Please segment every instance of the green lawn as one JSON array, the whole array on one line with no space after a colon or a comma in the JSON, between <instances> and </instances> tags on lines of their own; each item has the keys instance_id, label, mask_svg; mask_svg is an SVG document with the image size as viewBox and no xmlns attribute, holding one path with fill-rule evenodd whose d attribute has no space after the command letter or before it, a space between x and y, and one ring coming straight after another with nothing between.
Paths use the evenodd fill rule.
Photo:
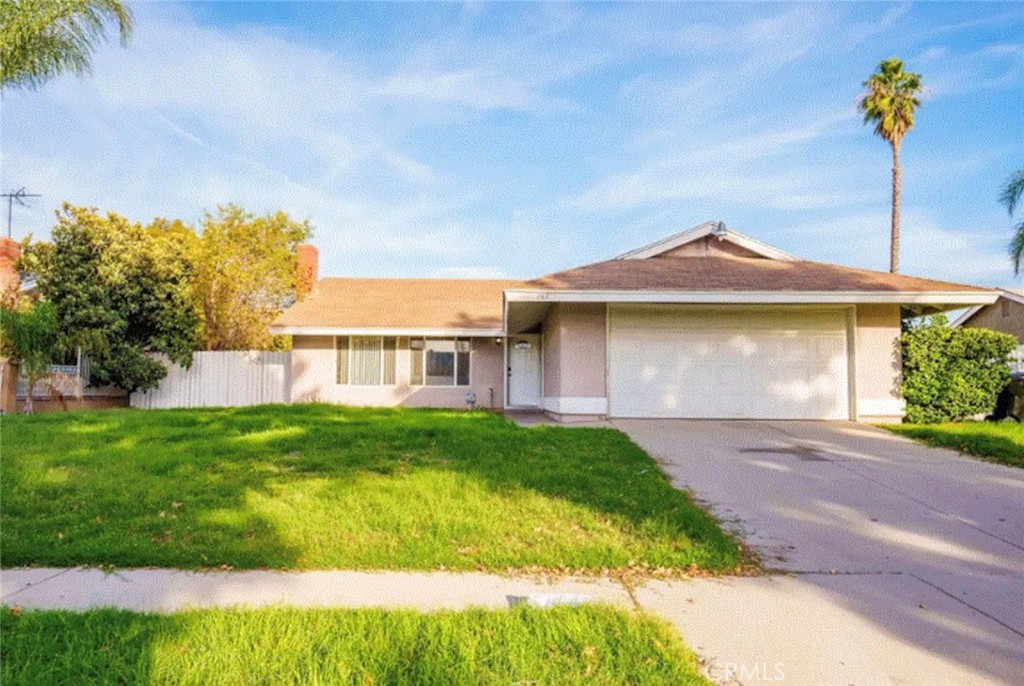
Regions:
<instances>
[{"instance_id":1,"label":"green lawn","mask_svg":"<svg viewBox=\"0 0 1024 686\"><path fill-rule=\"evenodd\" d=\"M604 607L585 607L432 613L373 610L205 610L166 615L140 614L108 609L85 612L1 610L3 657L0 679L4 686L125 685L166 685L241 686L261 684L308 686L326 685L381 686L573 685L640 684L709 686L693 654L684 647L670 627L652 619Z\"/></svg>"},{"instance_id":2,"label":"green lawn","mask_svg":"<svg viewBox=\"0 0 1024 686\"><path fill-rule=\"evenodd\" d=\"M407 569L544 569L588 571L634 567L729 570L740 564L738 547L705 512L672 487L651 458L619 432L607 429L523 428L488 412L358 409L319 405L294 405L211 410L115 411L4 417L1 421L0 500L2 562L3 566L80 564L177 567Z\"/></svg>"},{"instance_id":3,"label":"green lawn","mask_svg":"<svg viewBox=\"0 0 1024 686\"><path fill-rule=\"evenodd\" d=\"M909 424L885 426L890 430L922 441L932 445L952 448L964 453L988 459L1004 464L1017 467L1024 467L1024 424L1009 422L963 422L932 425L919 425Z\"/></svg>"}]
</instances>

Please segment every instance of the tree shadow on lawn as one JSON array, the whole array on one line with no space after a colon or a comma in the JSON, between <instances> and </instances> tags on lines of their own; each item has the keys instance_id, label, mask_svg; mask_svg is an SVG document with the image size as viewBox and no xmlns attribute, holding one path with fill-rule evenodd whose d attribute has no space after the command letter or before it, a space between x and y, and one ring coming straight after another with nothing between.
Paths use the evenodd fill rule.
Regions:
<instances>
[{"instance_id":1,"label":"tree shadow on lawn","mask_svg":"<svg viewBox=\"0 0 1024 686\"><path fill-rule=\"evenodd\" d=\"M416 686L493 683L619 684L635 683L707 686L696 660L667 625L641 616L600 606L574 608L442 611L423 614L409 610L359 610L267 608L256 612L236 609L141 615L107 608L83 612L25 612L17 615L0 608L5 654L0 673L4 684L40 686L75 683L102 684L338 684L375 683Z\"/></svg>"},{"instance_id":2,"label":"tree shadow on lawn","mask_svg":"<svg viewBox=\"0 0 1024 686\"><path fill-rule=\"evenodd\" d=\"M740 563L737 546L710 517L669 484L652 459L620 432L607 429L523 428L487 412L349 408L321 404L196 410L126 411L19 418L5 427L7 452L3 465L4 565L109 564L119 566L318 568L491 569L534 566L600 569L646 563L654 567L733 569Z\"/></svg>"}]
</instances>

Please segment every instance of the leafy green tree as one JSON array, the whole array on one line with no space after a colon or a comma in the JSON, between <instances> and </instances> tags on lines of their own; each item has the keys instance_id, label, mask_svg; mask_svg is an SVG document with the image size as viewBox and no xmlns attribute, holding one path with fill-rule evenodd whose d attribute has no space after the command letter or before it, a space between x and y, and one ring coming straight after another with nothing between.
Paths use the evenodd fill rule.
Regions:
<instances>
[{"instance_id":1,"label":"leafy green tree","mask_svg":"<svg viewBox=\"0 0 1024 686\"><path fill-rule=\"evenodd\" d=\"M230 203L204 218L195 256L195 292L202 318L203 339L207 350L281 349L287 345L286 339L270 336L269 326L282 310L295 300L297 282L296 246L311 235L311 227L308 221L295 221L281 211L258 216Z\"/></svg>"},{"instance_id":2,"label":"leafy green tree","mask_svg":"<svg viewBox=\"0 0 1024 686\"><path fill-rule=\"evenodd\" d=\"M58 353L58 320L55 307L49 302L39 302L26 309L0 309L0 349L11 361L13 366L24 372L27 378L27 392L25 406L25 413L32 413L34 408L33 395L38 382L46 378Z\"/></svg>"},{"instance_id":3,"label":"leafy green tree","mask_svg":"<svg viewBox=\"0 0 1024 686\"><path fill-rule=\"evenodd\" d=\"M1006 207L1008 214L1012 217L1016 209L1024 200L1024 167L1013 173L1008 179L1000 195L1000 201ZM1010 254L1014 267L1015 275L1019 275L1024 254L1024 219L1013 228L1014 234L1009 247Z\"/></svg>"},{"instance_id":4,"label":"leafy green tree","mask_svg":"<svg viewBox=\"0 0 1024 686\"><path fill-rule=\"evenodd\" d=\"M875 133L890 144L893 158L890 263L890 271L896 274L899 270L900 234L900 219L902 188L902 173L900 161L901 146L905 136L914 125L916 109L920 104L919 96L923 89L920 73L904 72L904 64L899 58L893 57L881 62L877 71L863 85L868 89L859 102L859 108L864 114L864 124L871 123L875 125Z\"/></svg>"},{"instance_id":5,"label":"leafy green tree","mask_svg":"<svg viewBox=\"0 0 1024 686\"><path fill-rule=\"evenodd\" d=\"M917 323L906 323L901 338L903 365L902 393L907 404L906 415L908 421L916 423L934 423L957 420L992 411L998 394L1009 380L1008 358L1019 344L1015 336L982 328L949 327L947 318L942 314Z\"/></svg>"},{"instance_id":6,"label":"leafy green tree","mask_svg":"<svg viewBox=\"0 0 1024 686\"><path fill-rule=\"evenodd\" d=\"M11 87L33 89L66 71L81 75L90 70L92 56L98 44L105 37L107 25L116 22L122 44L126 44L132 30L132 13L122 0L0 0L0 89Z\"/></svg>"},{"instance_id":7,"label":"leafy green tree","mask_svg":"<svg viewBox=\"0 0 1024 686\"><path fill-rule=\"evenodd\" d=\"M81 348L91 359L91 384L112 385L131 391L153 389L166 374L166 365L154 353L160 353L180 365L189 366L199 339L199 317L194 302L194 268L188 254L195 235L161 222L147 229L113 213L101 217L96 210L65 205L59 212L50 243L29 243L21 267L37 276L37 286L42 298L54 304L59 324L58 348L63 352Z\"/></svg>"}]
</instances>

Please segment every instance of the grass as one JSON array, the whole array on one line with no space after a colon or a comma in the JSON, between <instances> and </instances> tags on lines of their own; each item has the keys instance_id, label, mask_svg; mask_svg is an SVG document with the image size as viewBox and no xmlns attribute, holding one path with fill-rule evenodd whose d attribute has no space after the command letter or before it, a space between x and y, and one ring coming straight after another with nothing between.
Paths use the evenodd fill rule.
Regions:
<instances>
[{"instance_id":1,"label":"grass","mask_svg":"<svg viewBox=\"0 0 1024 686\"><path fill-rule=\"evenodd\" d=\"M131 410L4 417L1 424L0 499L2 562L4 566L112 565L126 567L323 569L327 568L497 570L531 568L583 571L636 567L729 570L741 563L737 543L683 493L673 488L651 458L622 434L611 429L524 428L485 412L351 408L322 405L296 405L222 409L147 411Z\"/></svg>"},{"instance_id":2,"label":"grass","mask_svg":"<svg viewBox=\"0 0 1024 686\"><path fill-rule=\"evenodd\" d=\"M284 685L423 686L496 684L565 685L641 684L709 686L695 658L664 623L646 617L600 606L596 607L449 612L422 614L410 611L285 609L192 611L168 615L143 614L107 609L84 612L2 610L3 659L0 676L3 686L85 684L95 685L155 685L202 684L206 686Z\"/></svg>"},{"instance_id":3,"label":"grass","mask_svg":"<svg viewBox=\"0 0 1024 686\"><path fill-rule=\"evenodd\" d=\"M964 453L1015 467L1024 467L1024 424L1009 422L963 422L932 425L916 424L893 425L884 427L897 433L920 440L930 445L952 448Z\"/></svg>"}]
</instances>

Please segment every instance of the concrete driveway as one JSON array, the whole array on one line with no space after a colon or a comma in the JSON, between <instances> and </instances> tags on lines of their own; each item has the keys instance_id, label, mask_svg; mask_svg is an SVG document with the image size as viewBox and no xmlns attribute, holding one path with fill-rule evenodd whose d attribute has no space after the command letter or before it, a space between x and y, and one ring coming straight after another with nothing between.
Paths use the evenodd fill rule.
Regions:
<instances>
[{"instance_id":1,"label":"concrete driveway","mask_svg":"<svg viewBox=\"0 0 1024 686\"><path fill-rule=\"evenodd\" d=\"M766 577L692 581L681 589L679 584L651 584L637 591L639 601L673 620L696 649L712 662L712 675L728 683L821 686L892 684L944 685L1024 684L1024 470L979 462L946 450L928 448L872 427L837 423L622 420L613 423L659 461L675 485L689 490L763 555L765 566L783 573Z\"/></svg>"}]
</instances>

